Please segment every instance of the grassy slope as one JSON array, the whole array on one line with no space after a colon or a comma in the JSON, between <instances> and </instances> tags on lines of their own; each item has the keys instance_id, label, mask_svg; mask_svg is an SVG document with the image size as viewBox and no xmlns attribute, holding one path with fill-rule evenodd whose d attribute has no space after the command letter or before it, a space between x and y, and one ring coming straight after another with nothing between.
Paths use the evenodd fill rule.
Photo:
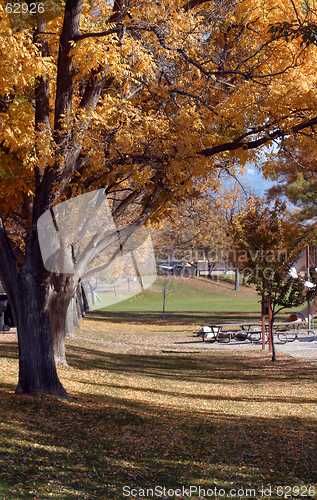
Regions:
<instances>
[{"instance_id":1,"label":"grassy slope","mask_svg":"<svg viewBox=\"0 0 317 500\"><path fill-rule=\"evenodd\" d=\"M181 279L175 279L175 283L171 289L175 291L166 297L166 311L186 311L207 312L211 311L234 312L255 312L259 310L259 298L256 292L252 288L241 285L241 291L235 291L233 282L229 280L216 282L205 278L185 278ZM140 294L122 302L103 309L109 311L162 311L162 306L163 296L160 285L163 281L163 277L158 277L155 283L148 289ZM102 309L102 303L98 303L98 309Z\"/></svg>"},{"instance_id":2,"label":"grassy slope","mask_svg":"<svg viewBox=\"0 0 317 500\"><path fill-rule=\"evenodd\" d=\"M166 317L167 321L193 323L197 325L208 324L212 322L226 322L261 321L259 297L255 290L249 286L240 285L240 291L234 291L234 280L220 281L212 280L205 278L191 278L182 278L181 283L175 282L174 292L166 297ZM103 303L98 302L98 308L88 314L92 317L109 318L120 321L135 321L139 322L160 321L162 314L163 297L160 284L164 278L158 277L155 283L142 293L131 298L107 307L103 307ZM286 314L280 314L277 319L284 319Z\"/></svg>"}]
</instances>

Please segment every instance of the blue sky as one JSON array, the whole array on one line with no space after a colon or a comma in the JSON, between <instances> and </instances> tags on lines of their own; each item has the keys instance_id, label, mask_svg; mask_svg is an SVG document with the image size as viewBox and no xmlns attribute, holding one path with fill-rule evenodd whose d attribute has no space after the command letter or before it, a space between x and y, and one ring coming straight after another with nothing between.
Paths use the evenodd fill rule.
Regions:
<instances>
[{"instance_id":1,"label":"blue sky","mask_svg":"<svg viewBox=\"0 0 317 500\"><path fill-rule=\"evenodd\" d=\"M255 167L250 165L246 169L245 175L240 175L239 178L244 186L247 188L251 188L254 193L259 196L263 196L266 190L275 184L275 182L270 180L266 180L261 172Z\"/></svg>"}]
</instances>

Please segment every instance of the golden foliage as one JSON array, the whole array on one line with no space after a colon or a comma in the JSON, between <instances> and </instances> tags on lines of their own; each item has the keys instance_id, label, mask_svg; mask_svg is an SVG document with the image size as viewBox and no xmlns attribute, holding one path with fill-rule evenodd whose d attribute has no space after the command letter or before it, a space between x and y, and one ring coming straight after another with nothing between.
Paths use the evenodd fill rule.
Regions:
<instances>
[{"instance_id":1,"label":"golden foliage","mask_svg":"<svg viewBox=\"0 0 317 500\"><path fill-rule=\"evenodd\" d=\"M298 39L288 43L282 38L271 40L267 29L272 22L291 20L295 14L288 3L264 0L246 0L236 4L222 0L218 2L207 2L195 9L186 12L179 1L152 3L132 0L122 28L118 29L115 22L109 22L113 6L98 1L92 10L88 1L84 2L80 23L81 36L70 42L70 57L73 70L71 93L66 109L55 118L58 54L63 18L54 19L47 24L45 33L36 39L30 30L13 33L3 12L0 29L1 98L5 101L12 97L12 103L1 113L0 142L2 146L0 195L2 215L6 215L22 206L26 197L36 192L35 171L56 168L57 180L67 171L68 175L56 191L54 203L71 192L79 193L105 184L114 191L120 188L150 192L154 186L153 177L159 172L165 195L161 199L192 196L198 180L206 186L216 184L212 174L217 168L215 161L200 154L202 150L241 138L265 137L281 126L287 132L295 125L314 116L317 102L315 75L316 48L312 46L303 49ZM36 85L40 81L49 83L49 116L38 132L35 125ZM106 73L104 86L97 104L83 106L83 100L92 72L98 80ZM248 161L258 162L261 153L246 146L235 154L242 165ZM86 165L78 170L68 164L67 151L76 146ZM275 165L273 156L265 165L265 174L269 175ZM48 54L42 55L40 40L48 43ZM56 143L57 136L66 138L62 146ZM235 153L224 152L226 158ZM91 36L101 32L103 36Z\"/></svg>"}]
</instances>

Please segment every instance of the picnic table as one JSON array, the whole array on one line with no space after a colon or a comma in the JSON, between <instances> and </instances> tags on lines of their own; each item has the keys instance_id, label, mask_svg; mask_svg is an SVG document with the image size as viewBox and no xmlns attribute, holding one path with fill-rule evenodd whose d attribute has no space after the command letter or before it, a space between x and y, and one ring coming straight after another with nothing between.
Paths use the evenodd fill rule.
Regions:
<instances>
[{"instance_id":1,"label":"picnic table","mask_svg":"<svg viewBox=\"0 0 317 500\"><path fill-rule=\"evenodd\" d=\"M203 341L218 342L228 343L233 339L240 341L250 340L252 342L259 342L262 338L262 323L254 321L252 322L228 323L216 323L204 326L197 334L197 336L201 336ZM306 321L293 321L291 322L275 322L273 325L273 334L277 336L280 342L285 343L297 339L301 341L312 341L316 339L315 330L301 329L300 326L309 323ZM266 341L268 340L269 323L265 323Z\"/></svg>"}]
</instances>

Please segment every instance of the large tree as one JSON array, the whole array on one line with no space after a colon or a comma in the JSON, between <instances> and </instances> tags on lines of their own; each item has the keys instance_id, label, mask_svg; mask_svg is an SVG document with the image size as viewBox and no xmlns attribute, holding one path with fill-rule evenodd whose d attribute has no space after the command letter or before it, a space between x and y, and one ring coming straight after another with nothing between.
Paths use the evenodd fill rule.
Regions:
<instances>
[{"instance_id":1,"label":"large tree","mask_svg":"<svg viewBox=\"0 0 317 500\"><path fill-rule=\"evenodd\" d=\"M57 377L53 354L48 305L52 299L52 275L42 264L36 225L40 216L62 201L103 186L110 201L114 219L119 224L143 225L153 213L157 215L173 202L178 202L213 183L219 153L225 157L237 150L241 162L256 158L258 148L288 134L296 134L312 128L317 122L315 111L316 87L314 83L314 46L303 48L298 38L289 43L281 36L268 34L268 26L275 21L293 18L292 4L301 9L301 2L272 2L265 0L164 2L118 0L114 2L67 0L61 17L38 24L36 28L13 32L4 12L1 19L0 46L0 62L2 67L0 141L1 148L0 221L1 277L13 308L18 330L19 348L19 374L18 393L49 393L62 396L66 394ZM59 293L66 305L76 284L76 277L61 273L54 276L53 295Z\"/></svg>"}]
</instances>

